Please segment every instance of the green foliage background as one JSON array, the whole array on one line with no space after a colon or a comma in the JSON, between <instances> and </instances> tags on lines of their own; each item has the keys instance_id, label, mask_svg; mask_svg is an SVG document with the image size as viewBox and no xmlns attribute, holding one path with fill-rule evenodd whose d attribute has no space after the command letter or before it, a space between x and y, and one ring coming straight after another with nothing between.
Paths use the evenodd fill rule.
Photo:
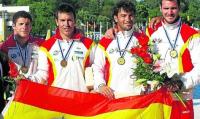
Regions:
<instances>
[{"instance_id":1,"label":"green foliage background","mask_svg":"<svg viewBox=\"0 0 200 119\"><path fill-rule=\"evenodd\" d=\"M0 0L0 2L4 5L14 6L15 5L21 5L30 6L30 11L34 19L32 33L35 34L41 35L45 35L48 28L49 29L53 30L57 27L55 26L54 13L55 9L59 3L64 2L70 3L76 8L77 16L77 25L80 26L84 24L88 23L91 24L95 22L97 23L97 25L101 22L103 26L102 28L104 32L105 31L107 27L112 27L112 21L111 14L113 5L119 0ZM152 17L160 15L159 4L159 0L132 0L136 5L137 13L136 18L136 22L144 24L148 22ZM181 15L185 21L189 17L189 21L195 26L200 28L200 11L199 7L200 3L200 0L181 0Z\"/></svg>"}]
</instances>

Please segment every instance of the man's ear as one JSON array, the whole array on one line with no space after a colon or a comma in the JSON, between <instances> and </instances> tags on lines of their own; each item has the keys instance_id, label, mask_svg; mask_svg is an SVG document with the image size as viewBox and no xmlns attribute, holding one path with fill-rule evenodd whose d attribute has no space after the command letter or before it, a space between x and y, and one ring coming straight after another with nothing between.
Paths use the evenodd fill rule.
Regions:
<instances>
[{"instance_id":1,"label":"man's ear","mask_svg":"<svg viewBox=\"0 0 200 119\"><path fill-rule=\"evenodd\" d=\"M160 10L161 14L162 12L162 8L160 4L160 8L159 6Z\"/></svg>"},{"instance_id":2,"label":"man's ear","mask_svg":"<svg viewBox=\"0 0 200 119\"><path fill-rule=\"evenodd\" d=\"M114 20L117 24L118 21L117 16L114 16Z\"/></svg>"},{"instance_id":3,"label":"man's ear","mask_svg":"<svg viewBox=\"0 0 200 119\"><path fill-rule=\"evenodd\" d=\"M55 19L56 25L57 27L58 25L58 19Z\"/></svg>"},{"instance_id":4,"label":"man's ear","mask_svg":"<svg viewBox=\"0 0 200 119\"><path fill-rule=\"evenodd\" d=\"M15 24L12 24L12 28L15 29Z\"/></svg>"}]
</instances>

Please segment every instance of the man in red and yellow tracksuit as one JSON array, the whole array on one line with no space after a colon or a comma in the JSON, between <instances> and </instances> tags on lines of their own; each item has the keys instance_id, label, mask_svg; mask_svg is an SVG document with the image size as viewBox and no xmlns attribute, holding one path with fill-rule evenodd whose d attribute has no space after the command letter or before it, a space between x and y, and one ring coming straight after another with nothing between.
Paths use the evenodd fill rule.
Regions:
<instances>
[{"instance_id":1,"label":"man in red and yellow tracksuit","mask_svg":"<svg viewBox=\"0 0 200 119\"><path fill-rule=\"evenodd\" d=\"M116 25L114 29L116 30L114 37L111 37L107 36L102 38L99 43L96 50L94 63L92 67L93 67L94 75L94 89L98 92L110 98L134 95L138 95L141 94L142 90L142 86L137 84L136 81L136 77L133 76L133 71L136 66L136 56L134 56L130 53L131 48L143 45L145 43L147 47L148 42L148 38L146 35L136 31L133 29L133 25L135 10L134 4L128 1L119 1L114 8L113 15ZM110 34L108 29L106 34L111 35L112 33L112 27L111 30Z\"/></svg>"},{"instance_id":2,"label":"man in red and yellow tracksuit","mask_svg":"<svg viewBox=\"0 0 200 119\"><path fill-rule=\"evenodd\" d=\"M72 6L68 4L61 4L58 8L56 12L56 23L58 27L55 34L51 38L44 42L40 48L39 57L38 67L38 71L36 73L32 78L38 78L46 81L48 85L49 85L61 88L67 89L84 92L88 92L89 91L86 85L85 80L85 68L89 66L93 63L95 46L95 42L92 40L83 36L82 33L75 28L75 14L74 10Z\"/></svg>"},{"instance_id":3,"label":"man in red and yellow tracksuit","mask_svg":"<svg viewBox=\"0 0 200 119\"><path fill-rule=\"evenodd\" d=\"M186 107L174 96L174 99L172 109L171 119L192 119L194 118L192 98L192 90L196 85L200 83L200 63L199 59L200 55L200 36L197 31L192 28L186 24L183 23L179 15L180 5L180 0L162 0L160 7L163 17L162 22L158 23L155 30L149 28L147 33L153 41L155 43L154 47L156 52L161 55L161 60L163 60L165 64L168 64L169 69L169 73L173 74L177 74L181 76L179 80L171 80L172 82L170 83L169 90L174 91L181 91L183 98L187 100Z\"/></svg>"}]
</instances>

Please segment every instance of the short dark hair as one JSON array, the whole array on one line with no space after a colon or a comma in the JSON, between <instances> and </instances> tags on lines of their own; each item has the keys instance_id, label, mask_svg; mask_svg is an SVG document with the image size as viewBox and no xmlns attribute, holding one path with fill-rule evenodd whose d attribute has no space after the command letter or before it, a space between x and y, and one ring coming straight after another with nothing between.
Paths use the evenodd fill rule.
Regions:
<instances>
[{"instance_id":1,"label":"short dark hair","mask_svg":"<svg viewBox=\"0 0 200 119\"><path fill-rule=\"evenodd\" d=\"M180 0L165 0L168 1L176 1L179 7L180 7ZM160 6L162 6L162 1L164 0L160 0Z\"/></svg>"},{"instance_id":2,"label":"short dark hair","mask_svg":"<svg viewBox=\"0 0 200 119\"><path fill-rule=\"evenodd\" d=\"M58 19L58 13L62 12L60 13L64 12L65 13L70 13L70 12L74 15L74 19L76 19L75 9L74 8L71 4L65 3L61 3L58 7L55 13L55 18Z\"/></svg>"},{"instance_id":3,"label":"short dark hair","mask_svg":"<svg viewBox=\"0 0 200 119\"><path fill-rule=\"evenodd\" d=\"M135 6L131 1L127 0L122 0L118 2L113 9L113 12L112 17L116 16L118 14L119 10L123 9L124 10L127 12L133 12L134 15L136 13L136 9Z\"/></svg>"},{"instance_id":4,"label":"short dark hair","mask_svg":"<svg viewBox=\"0 0 200 119\"><path fill-rule=\"evenodd\" d=\"M24 11L20 11L16 12L13 16L13 20L12 21L15 25L17 20L17 19L22 18L28 18L32 23L32 18L30 14L28 12Z\"/></svg>"}]
</instances>

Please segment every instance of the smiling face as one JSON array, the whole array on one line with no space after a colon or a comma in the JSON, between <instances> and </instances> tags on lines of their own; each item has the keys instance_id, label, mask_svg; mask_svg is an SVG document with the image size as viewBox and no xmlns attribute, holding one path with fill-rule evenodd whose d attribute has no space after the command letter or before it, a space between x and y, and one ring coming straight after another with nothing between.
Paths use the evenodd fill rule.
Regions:
<instances>
[{"instance_id":1,"label":"smiling face","mask_svg":"<svg viewBox=\"0 0 200 119\"><path fill-rule=\"evenodd\" d=\"M73 13L69 12L58 12L58 18L56 19L56 23L60 32L61 37L64 39L70 39L73 35L75 28L76 25L75 20Z\"/></svg>"},{"instance_id":2,"label":"smiling face","mask_svg":"<svg viewBox=\"0 0 200 119\"><path fill-rule=\"evenodd\" d=\"M19 17L21 18L19 18L15 21L17 22L13 24L14 35L18 36L19 38L25 41L27 41L29 39L29 35L31 31L32 27L31 22L31 20L27 18Z\"/></svg>"},{"instance_id":3,"label":"smiling face","mask_svg":"<svg viewBox=\"0 0 200 119\"><path fill-rule=\"evenodd\" d=\"M117 15L114 16L114 19L117 24L118 30L122 31L126 31L131 30L133 26L133 22L134 18L133 12L129 11L125 11L124 9L120 9Z\"/></svg>"},{"instance_id":4,"label":"smiling face","mask_svg":"<svg viewBox=\"0 0 200 119\"><path fill-rule=\"evenodd\" d=\"M167 24L171 24L175 22L176 22L177 18L178 20L180 8L179 7L176 0L162 0L162 5L161 3L160 9L162 13L163 19L164 17L164 22L169 23Z\"/></svg>"}]
</instances>

